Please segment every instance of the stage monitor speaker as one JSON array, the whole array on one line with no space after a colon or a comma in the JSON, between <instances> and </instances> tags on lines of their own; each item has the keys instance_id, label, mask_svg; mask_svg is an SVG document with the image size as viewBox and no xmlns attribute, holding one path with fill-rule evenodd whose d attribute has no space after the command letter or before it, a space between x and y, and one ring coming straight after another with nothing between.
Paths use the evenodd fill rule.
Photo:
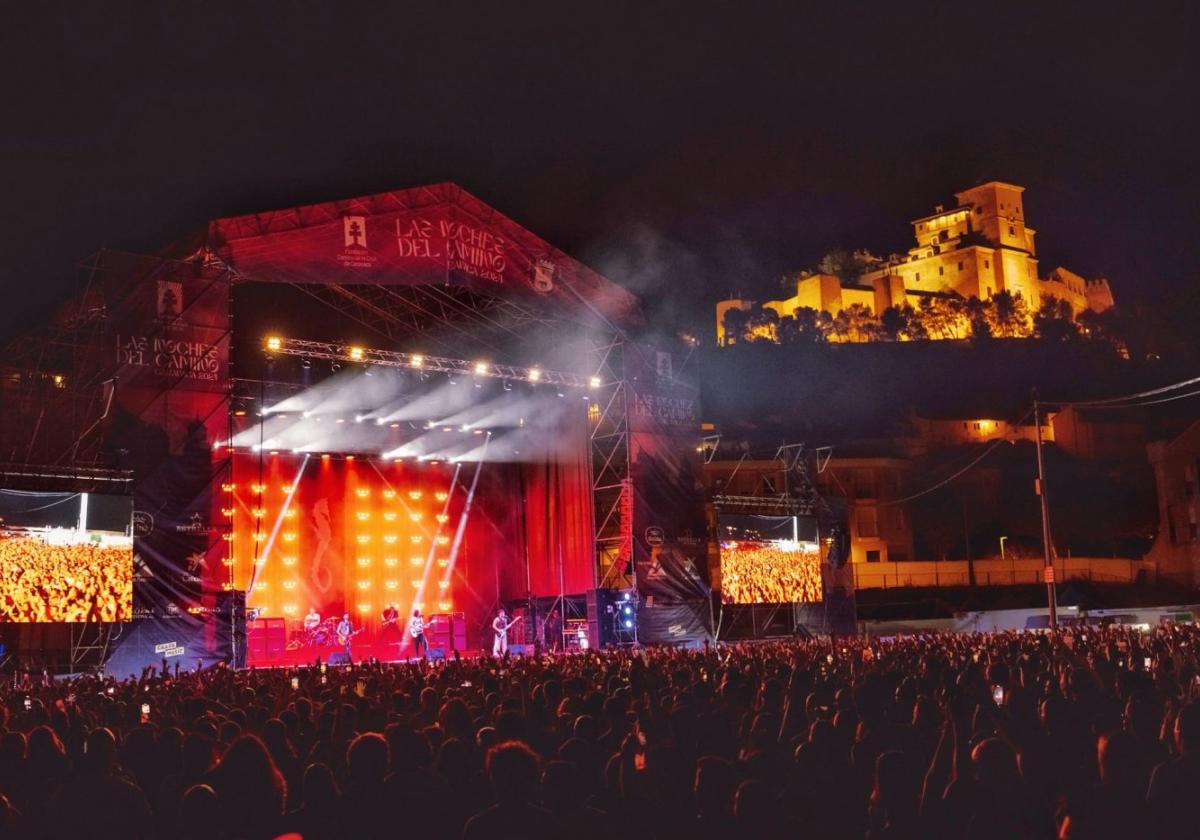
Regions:
<instances>
[{"instance_id":1,"label":"stage monitor speaker","mask_svg":"<svg viewBox=\"0 0 1200 840\"><path fill-rule=\"evenodd\" d=\"M614 590L606 589L587 590L586 597L589 647L594 649L606 647L616 642L613 620L613 605L618 593Z\"/></svg>"},{"instance_id":2,"label":"stage monitor speaker","mask_svg":"<svg viewBox=\"0 0 1200 840\"><path fill-rule=\"evenodd\" d=\"M335 652L330 652L326 661L328 665L348 665L352 664L351 658L343 651L339 651Z\"/></svg>"},{"instance_id":3,"label":"stage monitor speaker","mask_svg":"<svg viewBox=\"0 0 1200 840\"><path fill-rule=\"evenodd\" d=\"M446 653L444 647L429 647L427 659L432 662L437 661L444 661L446 658Z\"/></svg>"},{"instance_id":4,"label":"stage monitor speaker","mask_svg":"<svg viewBox=\"0 0 1200 840\"><path fill-rule=\"evenodd\" d=\"M510 656L519 656L532 655L535 651L534 645L522 644L510 644L507 649Z\"/></svg>"}]
</instances>

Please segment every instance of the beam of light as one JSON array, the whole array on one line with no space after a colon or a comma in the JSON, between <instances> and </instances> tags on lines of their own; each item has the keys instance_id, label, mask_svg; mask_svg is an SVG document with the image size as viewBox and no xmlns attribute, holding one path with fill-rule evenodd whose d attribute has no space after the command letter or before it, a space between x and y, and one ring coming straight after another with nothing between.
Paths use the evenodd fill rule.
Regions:
<instances>
[{"instance_id":1,"label":"beam of light","mask_svg":"<svg viewBox=\"0 0 1200 840\"><path fill-rule=\"evenodd\" d=\"M253 596L254 588L261 568L265 565L258 562L260 557L269 557L278 534L283 525L288 510L299 487L300 480L311 456L305 454L290 484L287 496L276 517L265 545L260 553L256 550L253 560L250 583L247 588L248 598Z\"/></svg>"}]
</instances>

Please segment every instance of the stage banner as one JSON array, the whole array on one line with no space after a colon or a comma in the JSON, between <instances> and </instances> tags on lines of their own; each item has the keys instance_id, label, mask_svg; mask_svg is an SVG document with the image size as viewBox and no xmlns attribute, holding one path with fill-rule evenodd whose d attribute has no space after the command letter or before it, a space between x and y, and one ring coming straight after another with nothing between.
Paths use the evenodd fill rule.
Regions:
<instances>
[{"instance_id":1,"label":"stage banner","mask_svg":"<svg viewBox=\"0 0 1200 840\"><path fill-rule=\"evenodd\" d=\"M135 471L134 552L134 618L171 618L204 610L201 597L206 578L214 578L224 552L220 529L213 517L221 483L228 474L228 455L213 446L228 435L229 353L229 273L200 265L152 258L115 255L108 261L104 292L109 311L109 327L100 364L113 373L106 384L105 455L112 465Z\"/></svg>"},{"instance_id":2,"label":"stage banner","mask_svg":"<svg viewBox=\"0 0 1200 840\"><path fill-rule=\"evenodd\" d=\"M511 294L539 298L563 308L631 324L641 318L636 298L452 183L443 184L214 221L208 229L208 246L243 279L267 282L336 284L413 285L465 285L489 295Z\"/></svg>"},{"instance_id":3,"label":"stage banner","mask_svg":"<svg viewBox=\"0 0 1200 840\"><path fill-rule=\"evenodd\" d=\"M631 476L633 492L633 558L639 595L647 610L686 605L703 621L679 625L688 628L703 627L705 639L711 634L710 583L707 578L707 539L700 448L699 389L688 347L675 342L626 344L624 360L629 406ZM695 638L653 637L654 629L678 624L653 620L650 627L639 626L639 638L649 642L680 642Z\"/></svg>"},{"instance_id":4,"label":"stage banner","mask_svg":"<svg viewBox=\"0 0 1200 840\"><path fill-rule=\"evenodd\" d=\"M673 604L642 605L638 610L638 638L642 643L694 646L711 639L711 618L708 601L692 600Z\"/></svg>"}]
</instances>

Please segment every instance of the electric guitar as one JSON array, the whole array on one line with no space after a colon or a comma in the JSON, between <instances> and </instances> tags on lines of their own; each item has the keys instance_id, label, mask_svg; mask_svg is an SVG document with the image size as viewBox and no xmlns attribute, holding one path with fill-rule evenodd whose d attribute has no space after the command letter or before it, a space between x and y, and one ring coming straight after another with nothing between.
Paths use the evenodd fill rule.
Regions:
<instances>
[{"instance_id":1,"label":"electric guitar","mask_svg":"<svg viewBox=\"0 0 1200 840\"><path fill-rule=\"evenodd\" d=\"M341 632L337 633L337 640L338 644L344 646L353 638L363 632L364 632L365 628L360 628L347 634Z\"/></svg>"},{"instance_id":2,"label":"electric guitar","mask_svg":"<svg viewBox=\"0 0 1200 840\"><path fill-rule=\"evenodd\" d=\"M410 623L409 628L410 636L415 639L424 634L425 622L422 620L414 620Z\"/></svg>"},{"instance_id":3,"label":"electric guitar","mask_svg":"<svg viewBox=\"0 0 1200 840\"><path fill-rule=\"evenodd\" d=\"M497 636L501 636L507 633L510 628L522 620L525 616L519 615L505 625L505 627L501 630L496 630L493 625L493 629Z\"/></svg>"}]
</instances>

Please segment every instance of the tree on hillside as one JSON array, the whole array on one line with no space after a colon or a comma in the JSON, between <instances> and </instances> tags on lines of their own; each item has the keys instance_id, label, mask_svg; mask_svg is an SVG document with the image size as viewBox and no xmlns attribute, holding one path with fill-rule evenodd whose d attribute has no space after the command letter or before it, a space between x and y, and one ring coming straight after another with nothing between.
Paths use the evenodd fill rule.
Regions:
<instances>
[{"instance_id":1,"label":"tree on hillside","mask_svg":"<svg viewBox=\"0 0 1200 840\"><path fill-rule=\"evenodd\" d=\"M745 329L748 342L769 343L778 343L778 330L780 319L778 312L771 308L757 305L749 311Z\"/></svg>"},{"instance_id":2,"label":"tree on hillside","mask_svg":"<svg viewBox=\"0 0 1200 840\"><path fill-rule=\"evenodd\" d=\"M722 322L725 333L725 339L726 345L746 342L746 329L750 311L739 307L731 307L725 311Z\"/></svg>"},{"instance_id":3,"label":"tree on hillside","mask_svg":"<svg viewBox=\"0 0 1200 840\"><path fill-rule=\"evenodd\" d=\"M1070 304L1065 300L1051 296L1047 296L1042 299L1038 309L1033 315L1033 334L1038 338L1051 341L1067 341L1080 337L1079 329L1074 320Z\"/></svg>"},{"instance_id":4,"label":"tree on hillside","mask_svg":"<svg viewBox=\"0 0 1200 840\"><path fill-rule=\"evenodd\" d=\"M958 293L950 292L943 295L926 297L922 299L919 309L921 322L929 337L937 339L957 339L965 337L967 325L965 315L965 301Z\"/></svg>"},{"instance_id":5,"label":"tree on hillside","mask_svg":"<svg viewBox=\"0 0 1200 840\"><path fill-rule=\"evenodd\" d=\"M874 315L866 305L860 303L856 303L843 308L833 319L832 328L832 334L843 341L860 342L872 340L876 335L878 328Z\"/></svg>"},{"instance_id":6,"label":"tree on hillside","mask_svg":"<svg viewBox=\"0 0 1200 840\"><path fill-rule=\"evenodd\" d=\"M992 338L991 315L992 306L986 301L981 301L978 297L972 296L964 301L964 312L970 331L969 335L972 340L981 341Z\"/></svg>"},{"instance_id":7,"label":"tree on hillside","mask_svg":"<svg viewBox=\"0 0 1200 840\"><path fill-rule=\"evenodd\" d=\"M882 340L894 341L902 339L911 340L921 340L928 339L929 335L923 320L922 314L906 303L899 306L890 306L879 315L878 338Z\"/></svg>"},{"instance_id":8,"label":"tree on hillside","mask_svg":"<svg viewBox=\"0 0 1200 840\"><path fill-rule=\"evenodd\" d=\"M1008 338L1025 337L1030 334L1028 305L1019 292L1013 294L1005 289L993 295L988 303L989 307L988 318L990 327L995 335Z\"/></svg>"},{"instance_id":9,"label":"tree on hillside","mask_svg":"<svg viewBox=\"0 0 1200 840\"><path fill-rule=\"evenodd\" d=\"M820 312L810 307L798 307L792 315L781 318L778 327L778 337L781 344L821 343L827 340L832 324L832 317L826 312Z\"/></svg>"}]
</instances>

